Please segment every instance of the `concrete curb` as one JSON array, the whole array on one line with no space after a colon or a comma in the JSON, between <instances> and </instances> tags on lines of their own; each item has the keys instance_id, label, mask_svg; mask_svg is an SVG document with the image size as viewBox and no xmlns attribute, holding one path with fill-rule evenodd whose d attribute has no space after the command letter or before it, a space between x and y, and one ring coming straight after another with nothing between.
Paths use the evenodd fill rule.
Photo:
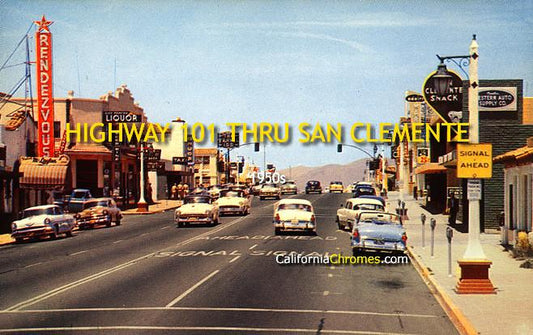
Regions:
<instances>
[{"instance_id":1,"label":"concrete curb","mask_svg":"<svg viewBox=\"0 0 533 335\"><path fill-rule=\"evenodd\" d=\"M152 211L142 212L137 212L133 211L131 212L123 211L122 214L125 215L147 215L165 212L166 211L175 209L181 206L172 206L170 207L169 207Z\"/></svg>"},{"instance_id":2,"label":"concrete curb","mask_svg":"<svg viewBox=\"0 0 533 335\"><path fill-rule=\"evenodd\" d=\"M408 253L416 270L424 280L430 291L435 297L459 332L460 334L467 335L478 335L479 333L468 319L454 303L445 291L440 286L432 276L432 275L422 261L413 251L411 247L407 247Z\"/></svg>"},{"instance_id":3,"label":"concrete curb","mask_svg":"<svg viewBox=\"0 0 533 335\"><path fill-rule=\"evenodd\" d=\"M0 246L12 244L16 241L12 239L10 234L0 234Z\"/></svg>"}]
</instances>

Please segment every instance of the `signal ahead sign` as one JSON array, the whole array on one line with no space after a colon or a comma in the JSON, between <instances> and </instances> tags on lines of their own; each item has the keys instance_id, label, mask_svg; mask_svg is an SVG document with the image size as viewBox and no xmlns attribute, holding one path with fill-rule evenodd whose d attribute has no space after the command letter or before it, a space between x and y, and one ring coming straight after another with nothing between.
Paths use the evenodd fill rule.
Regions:
<instances>
[{"instance_id":1,"label":"signal ahead sign","mask_svg":"<svg viewBox=\"0 0 533 335\"><path fill-rule=\"evenodd\" d=\"M484 178L492 178L492 144L457 144L457 178L467 178L471 179Z\"/></svg>"}]
</instances>

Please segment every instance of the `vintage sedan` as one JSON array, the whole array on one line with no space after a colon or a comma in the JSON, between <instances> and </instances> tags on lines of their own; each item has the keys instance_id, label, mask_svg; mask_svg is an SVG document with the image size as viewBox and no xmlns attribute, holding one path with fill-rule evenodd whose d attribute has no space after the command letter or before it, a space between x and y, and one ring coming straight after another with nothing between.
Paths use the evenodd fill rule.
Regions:
<instances>
[{"instance_id":1,"label":"vintage sedan","mask_svg":"<svg viewBox=\"0 0 533 335\"><path fill-rule=\"evenodd\" d=\"M113 221L117 226L121 224L122 214L113 198L97 198L86 201L83 206L83 210L75 215L79 229L93 228L95 225L104 224L108 227L110 227Z\"/></svg>"},{"instance_id":2,"label":"vintage sedan","mask_svg":"<svg viewBox=\"0 0 533 335\"><path fill-rule=\"evenodd\" d=\"M312 204L308 200L302 199L283 199L276 204L275 208L273 221L276 235L277 235L283 231L302 231L316 234L317 228L316 220Z\"/></svg>"},{"instance_id":3,"label":"vintage sedan","mask_svg":"<svg viewBox=\"0 0 533 335\"><path fill-rule=\"evenodd\" d=\"M316 193L322 193L322 187L320 182L316 180L309 180L306 184L305 189L305 193L308 194L313 192Z\"/></svg>"},{"instance_id":4,"label":"vintage sedan","mask_svg":"<svg viewBox=\"0 0 533 335\"><path fill-rule=\"evenodd\" d=\"M353 197L356 198L362 195L376 195L376 191L374 187L364 184L362 185L357 185L353 191Z\"/></svg>"},{"instance_id":5,"label":"vintage sedan","mask_svg":"<svg viewBox=\"0 0 533 335\"><path fill-rule=\"evenodd\" d=\"M360 198L351 198L346 200L345 205L341 204L341 207L337 210L336 221L339 229L343 231L347 227L351 230L354 224L358 219L359 214L363 211L371 211L384 212L385 207L381 201L376 199Z\"/></svg>"},{"instance_id":6,"label":"vintage sedan","mask_svg":"<svg viewBox=\"0 0 533 335\"><path fill-rule=\"evenodd\" d=\"M193 223L217 225L219 221L218 207L212 203L212 198L208 195L190 195L185 197L183 205L175 210L174 215L174 220L178 228Z\"/></svg>"},{"instance_id":7,"label":"vintage sedan","mask_svg":"<svg viewBox=\"0 0 533 335\"><path fill-rule=\"evenodd\" d=\"M220 197L215 203L217 206L219 211L219 215L238 214L242 215L246 215L250 213L251 202L245 191L236 189L228 189L220 191Z\"/></svg>"},{"instance_id":8,"label":"vintage sedan","mask_svg":"<svg viewBox=\"0 0 533 335\"><path fill-rule=\"evenodd\" d=\"M220 192L223 188L219 185L213 185L209 186L207 191L213 200L215 200L219 198L220 194Z\"/></svg>"},{"instance_id":9,"label":"vintage sedan","mask_svg":"<svg viewBox=\"0 0 533 335\"><path fill-rule=\"evenodd\" d=\"M83 210L83 206L86 201L92 198L92 196L89 189L74 189L69 197L67 206L70 213L75 213L79 212Z\"/></svg>"},{"instance_id":10,"label":"vintage sedan","mask_svg":"<svg viewBox=\"0 0 533 335\"><path fill-rule=\"evenodd\" d=\"M343 193L344 191L343 183L340 181L331 181L329 187L329 193L333 193L335 192L339 193Z\"/></svg>"},{"instance_id":11,"label":"vintage sedan","mask_svg":"<svg viewBox=\"0 0 533 335\"><path fill-rule=\"evenodd\" d=\"M263 200L267 198L274 198L279 200L281 197L281 191L280 187L275 184L264 184L260 190L259 193L260 200Z\"/></svg>"},{"instance_id":12,"label":"vintage sedan","mask_svg":"<svg viewBox=\"0 0 533 335\"><path fill-rule=\"evenodd\" d=\"M21 242L26 238L30 238L43 237L47 236L54 240L60 234L64 234L69 237L72 236L72 231L75 226L75 220L73 216L69 214L65 214L60 206L54 205L45 205L27 208L22 213L22 219L13 222L11 227L12 231L11 235L17 242Z\"/></svg>"},{"instance_id":13,"label":"vintage sedan","mask_svg":"<svg viewBox=\"0 0 533 335\"><path fill-rule=\"evenodd\" d=\"M396 214L390 213L362 212L360 216L360 220L353 226L351 237L351 245L354 255L358 254L362 251L379 251L403 253L406 252L407 236L400 217Z\"/></svg>"},{"instance_id":14,"label":"vintage sedan","mask_svg":"<svg viewBox=\"0 0 533 335\"><path fill-rule=\"evenodd\" d=\"M297 187L294 180L289 180L285 182L287 183L282 184L281 187L281 194L297 194Z\"/></svg>"}]
</instances>

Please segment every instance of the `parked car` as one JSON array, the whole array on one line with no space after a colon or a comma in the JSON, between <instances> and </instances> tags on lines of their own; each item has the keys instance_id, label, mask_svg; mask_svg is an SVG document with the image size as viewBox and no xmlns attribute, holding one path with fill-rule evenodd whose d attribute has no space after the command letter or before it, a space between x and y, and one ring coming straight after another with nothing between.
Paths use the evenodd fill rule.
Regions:
<instances>
[{"instance_id":1,"label":"parked car","mask_svg":"<svg viewBox=\"0 0 533 335\"><path fill-rule=\"evenodd\" d=\"M212 203L212 198L208 195L189 195L184 198L184 204L175 210L174 219L177 227L182 227L191 223L195 223L217 225L219 221L218 207Z\"/></svg>"},{"instance_id":2,"label":"parked car","mask_svg":"<svg viewBox=\"0 0 533 335\"><path fill-rule=\"evenodd\" d=\"M245 215L249 214L251 205L250 198L246 194L245 190L233 189L235 190L229 189L220 191L220 198L214 203L218 206L219 215L232 214L236 214Z\"/></svg>"},{"instance_id":3,"label":"parked car","mask_svg":"<svg viewBox=\"0 0 533 335\"><path fill-rule=\"evenodd\" d=\"M72 213L76 213L82 211L83 209L83 204L88 200L92 198L92 196L89 189L74 189L72 192L68 201L68 212Z\"/></svg>"},{"instance_id":4,"label":"parked car","mask_svg":"<svg viewBox=\"0 0 533 335\"><path fill-rule=\"evenodd\" d=\"M263 200L267 198L274 198L279 200L281 197L281 192L280 187L279 187L275 184L263 184L262 188L260 189L259 194L260 200Z\"/></svg>"},{"instance_id":5,"label":"parked car","mask_svg":"<svg viewBox=\"0 0 533 335\"><path fill-rule=\"evenodd\" d=\"M311 192L318 193L322 193L322 188L320 182L315 180L311 180L306 183L306 185L305 190L306 194L313 193Z\"/></svg>"},{"instance_id":6,"label":"parked car","mask_svg":"<svg viewBox=\"0 0 533 335\"><path fill-rule=\"evenodd\" d=\"M262 187L262 184L256 184L251 187L251 191L254 196L258 196Z\"/></svg>"},{"instance_id":7,"label":"parked car","mask_svg":"<svg viewBox=\"0 0 533 335\"><path fill-rule=\"evenodd\" d=\"M13 222L11 227L12 231L11 235L17 242L21 242L26 238L44 237L47 236L54 240L60 234L64 234L69 237L72 236L72 231L75 226L75 220L73 216L69 214L65 214L60 206L56 205L44 205L27 208L22 213L22 218Z\"/></svg>"},{"instance_id":8,"label":"parked car","mask_svg":"<svg viewBox=\"0 0 533 335\"><path fill-rule=\"evenodd\" d=\"M104 224L109 227L110 227L113 221L117 226L121 224L122 214L120 208L118 208L116 202L111 198L97 198L86 201L83 206L83 210L75 215L79 229L93 228L95 225Z\"/></svg>"},{"instance_id":9,"label":"parked car","mask_svg":"<svg viewBox=\"0 0 533 335\"><path fill-rule=\"evenodd\" d=\"M312 204L308 200L302 199L284 199L279 201L275 207L274 216L273 221L276 235L283 231L303 231L316 234L317 229L316 218Z\"/></svg>"},{"instance_id":10,"label":"parked car","mask_svg":"<svg viewBox=\"0 0 533 335\"><path fill-rule=\"evenodd\" d=\"M375 251L398 252L404 253L406 251L407 237L406 233L401 221L401 217L392 213L372 213L362 212L359 220L352 230L351 239L351 245L354 256L358 254L362 251Z\"/></svg>"},{"instance_id":11,"label":"parked car","mask_svg":"<svg viewBox=\"0 0 533 335\"><path fill-rule=\"evenodd\" d=\"M357 220L359 215L362 211L371 211L384 212L385 207L380 201L375 199L355 198L347 199L344 205L341 204L341 208L337 209L336 221L339 229L343 231L347 227L351 230L354 224Z\"/></svg>"},{"instance_id":12,"label":"parked car","mask_svg":"<svg viewBox=\"0 0 533 335\"><path fill-rule=\"evenodd\" d=\"M364 184L362 185L357 185L354 190L353 193L353 197L356 198L362 195L376 195L376 193L375 189L371 186L369 186Z\"/></svg>"},{"instance_id":13,"label":"parked car","mask_svg":"<svg viewBox=\"0 0 533 335\"><path fill-rule=\"evenodd\" d=\"M297 187L294 180L289 180L285 182L287 183L282 184L281 187L281 194L297 194Z\"/></svg>"},{"instance_id":14,"label":"parked car","mask_svg":"<svg viewBox=\"0 0 533 335\"><path fill-rule=\"evenodd\" d=\"M339 193L343 193L344 191L343 183L340 181L331 181L329 187L329 193L333 193L335 192Z\"/></svg>"}]
</instances>

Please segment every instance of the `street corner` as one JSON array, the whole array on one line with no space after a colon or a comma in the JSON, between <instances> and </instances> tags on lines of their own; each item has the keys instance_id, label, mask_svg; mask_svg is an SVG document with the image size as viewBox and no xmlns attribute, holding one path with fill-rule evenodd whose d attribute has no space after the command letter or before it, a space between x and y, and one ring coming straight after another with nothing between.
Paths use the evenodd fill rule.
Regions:
<instances>
[{"instance_id":1,"label":"street corner","mask_svg":"<svg viewBox=\"0 0 533 335\"><path fill-rule=\"evenodd\" d=\"M15 242L14 238L13 240L10 234L0 234L0 246L10 244Z\"/></svg>"}]
</instances>

